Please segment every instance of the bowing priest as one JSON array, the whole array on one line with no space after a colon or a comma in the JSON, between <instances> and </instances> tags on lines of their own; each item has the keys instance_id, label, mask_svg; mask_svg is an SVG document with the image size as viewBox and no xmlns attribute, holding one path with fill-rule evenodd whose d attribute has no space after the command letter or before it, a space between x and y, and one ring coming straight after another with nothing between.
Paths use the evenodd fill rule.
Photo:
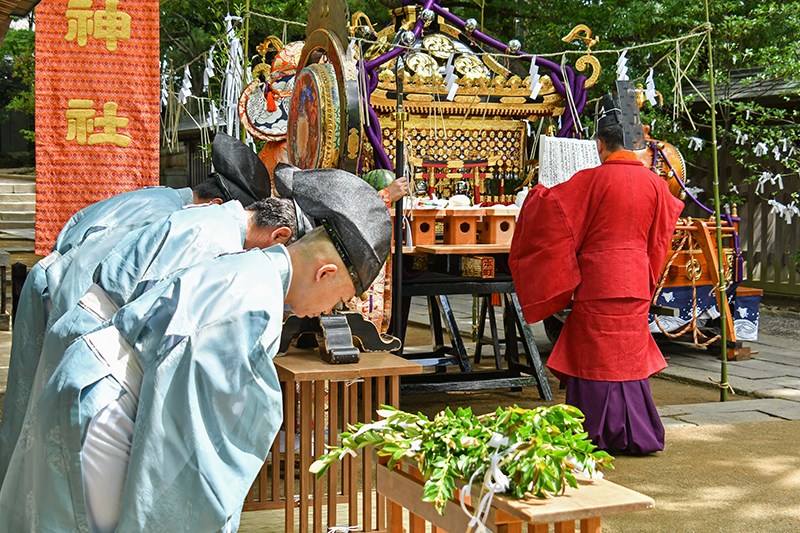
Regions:
<instances>
[{"instance_id":1,"label":"bowing priest","mask_svg":"<svg viewBox=\"0 0 800 533\"><path fill-rule=\"evenodd\" d=\"M281 390L272 361L280 342L284 302L300 317L324 313L368 287L390 251L391 219L380 196L360 178L339 170L294 172L293 192L304 199L302 218L318 219L321 225L288 247L280 245L218 256L175 273L118 310L110 321L70 345L25 422L0 495L0 532L29 530L150 531L236 531L244 498L266 457L282 421Z\"/></svg>"},{"instance_id":2,"label":"bowing priest","mask_svg":"<svg viewBox=\"0 0 800 533\"><path fill-rule=\"evenodd\" d=\"M647 327L649 307L682 204L669 191L666 182L639 162L633 152L626 150L619 106L610 94L601 101L603 109L595 132L601 166L581 171L565 182L549 189L539 184L530 191L522 208L511 246L509 263L526 322L535 323L573 304L547 365L566 385L566 402L579 408L585 415L584 428L598 448L641 455L664 449L664 430L651 396L648 378L667 366Z\"/></svg>"},{"instance_id":3,"label":"bowing priest","mask_svg":"<svg viewBox=\"0 0 800 533\"><path fill-rule=\"evenodd\" d=\"M0 487L3 481L10 454L18 436L38 370L41 379L43 372L51 373L55 367L39 368L39 362L46 330L51 326L82 297L91 284L95 267L117 243L134 231L172 213L179 213L192 202L221 204L223 200L236 200L248 206L257 200L270 196L270 179L263 164L251 149L236 139L220 133L214 138L212 158L216 172L194 190L151 187L125 193L96 203L76 213L63 228L51 253L33 266L22 289L14 324L10 362L7 397L3 410L3 422L0 426ZM278 219L262 216L260 220L276 229L287 224ZM242 220L245 216L243 210L228 206L225 211ZM198 219L199 212L180 217ZM241 222L233 221L237 234Z\"/></svg>"}]
</instances>

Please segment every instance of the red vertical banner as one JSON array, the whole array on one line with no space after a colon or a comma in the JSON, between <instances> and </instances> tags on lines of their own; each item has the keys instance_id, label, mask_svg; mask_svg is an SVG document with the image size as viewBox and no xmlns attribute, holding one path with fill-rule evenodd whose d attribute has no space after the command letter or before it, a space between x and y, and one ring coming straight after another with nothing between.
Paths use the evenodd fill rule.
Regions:
<instances>
[{"instance_id":1,"label":"red vertical banner","mask_svg":"<svg viewBox=\"0 0 800 533\"><path fill-rule=\"evenodd\" d=\"M36 9L36 254L48 254L61 228L71 215L87 205L126 191L159 184L159 0L43 0Z\"/></svg>"}]
</instances>

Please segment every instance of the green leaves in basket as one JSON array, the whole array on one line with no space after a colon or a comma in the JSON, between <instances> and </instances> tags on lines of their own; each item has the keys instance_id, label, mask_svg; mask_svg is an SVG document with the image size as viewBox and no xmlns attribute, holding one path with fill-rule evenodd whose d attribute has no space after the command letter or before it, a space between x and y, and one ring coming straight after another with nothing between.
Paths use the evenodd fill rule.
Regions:
<instances>
[{"instance_id":1,"label":"green leaves in basket","mask_svg":"<svg viewBox=\"0 0 800 533\"><path fill-rule=\"evenodd\" d=\"M603 467L613 468L611 455L597 450L582 429L583 414L573 406L557 405L524 410L516 405L477 417L470 409L458 409L454 414L448 407L431 420L421 414L414 415L385 406L377 413L384 419L368 424L357 424L341 435L342 447L329 447L328 452L311 465L310 471L321 477L330 465L348 455L356 456L356 450L368 446L374 446L379 456L389 457L389 469L405 456L415 461L424 479L423 500L433 503L442 515L447 501L453 497L457 478L467 483L471 480L487 486L490 480L512 497L523 498L527 492L538 498L560 495L569 486L577 489L576 472L594 475Z\"/></svg>"}]
</instances>

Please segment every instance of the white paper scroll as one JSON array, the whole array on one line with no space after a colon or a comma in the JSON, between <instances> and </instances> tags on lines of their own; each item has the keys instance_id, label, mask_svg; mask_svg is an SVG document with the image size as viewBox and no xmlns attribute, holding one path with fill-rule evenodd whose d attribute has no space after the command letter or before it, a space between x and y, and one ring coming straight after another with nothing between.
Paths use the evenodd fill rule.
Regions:
<instances>
[{"instance_id":1,"label":"white paper scroll","mask_svg":"<svg viewBox=\"0 0 800 533\"><path fill-rule=\"evenodd\" d=\"M601 162L598 154L596 141L590 140L581 140L569 138L542 136L539 142L539 183L549 188L567 181L578 171L599 166Z\"/></svg>"}]
</instances>

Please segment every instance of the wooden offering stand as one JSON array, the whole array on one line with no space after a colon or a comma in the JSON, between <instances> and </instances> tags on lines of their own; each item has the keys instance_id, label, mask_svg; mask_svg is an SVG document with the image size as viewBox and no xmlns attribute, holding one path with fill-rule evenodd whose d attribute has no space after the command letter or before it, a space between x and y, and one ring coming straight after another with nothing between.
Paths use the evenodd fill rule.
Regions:
<instances>
[{"instance_id":1,"label":"wooden offering stand","mask_svg":"<svg viewBox=\"0 0 800 533\"><path fill-rule=\"evenodd\" d=\"M543 500L530 497L523 500L512 499L500 494L494 495L486 525L490 531L501 533L521 533L526 523L528 533L546 533L551 531L550 524L554 524L554 533L575 533L578 521L581 533L601 533L601 517L654 508L655 503L652 498L602 479L587 483L579 482L579 489L567 488L563 495ZM456 491L454 500L448 501L444 516L439 515L432 503L422 502L423 484L421 473L409 463L399 464L393 472L384 464L379 464L377 476L377 492L389 500L389 515L387 532L392 533L403 533L403 510L408 510L408 521L411 532L424 532L429 521L433 531L459 533L473 530L469 525L470 518L461 510L459 501L460 491ZM480 494L479 488L473 487L472 494ZM468 510L475 511L466 500Z\"/></svg>"},{"instance_id":2,"label":"wooden offering stand","mask_svg":"<svg viewBox=\"0 0 800 533\"><path fill-rule=\"evenodd\" d=\"M386 531L386 503L383 497L374 497L375 466L369 451L358 458L348 456L341 465L335 463L319 481L308 470L312 462L324 453L325 444L337 446L340 433L350 424L378 419L376 411L382 404L399 408L400 376L422 372L422 366L386 352L363 353L358 363L334 365L322 361L316 349L303 350L291 347L285 356L275 358L274 363L283 391L283 417L288 436L278 436L244 503L243 510L285 509L285 532L295 531L295 512L299 518L299 531L321 533L338 524L336 508L340 505L347 509L347 524L361 524L361 531ZM299 451L295 447L295 426L299 427Z\"/></svg>"}]
</instances>

